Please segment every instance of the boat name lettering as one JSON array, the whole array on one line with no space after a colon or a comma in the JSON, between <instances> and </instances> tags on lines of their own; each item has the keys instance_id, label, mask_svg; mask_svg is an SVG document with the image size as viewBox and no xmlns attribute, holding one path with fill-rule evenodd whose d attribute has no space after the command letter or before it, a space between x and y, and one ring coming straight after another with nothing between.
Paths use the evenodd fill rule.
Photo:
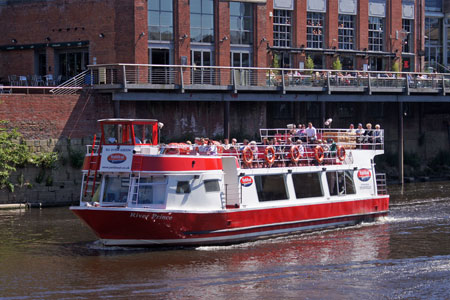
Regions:
<instances>
[{"instance_id":1,"label":"boat name lettering","mask_svg":"<svg viewBox=\"0 0 450 300\"><path fill-rule=\"evenodd\" d=\"M124 154L118 153L112 153L114 154L110 154L107 158L108 162L112 163L113 164L119 164L125 162L127 158Z\"/></svg>"},{"instance_id":2,"label":"boat name lettering","mask_svg":"<svg viewBox=\"0 0 450 300\"><path fill-rule=\"evenodd\" d=\"M172 220L173 217L171 216L166 215L152 214L152 220Z\"/></svg>"},{"instance_id":3,"label":"boat name lettering","mask_svg":"<svg viewBox=\"0 0 450 300\"><path fill-rule=\"evenodd\" d=\"M248 187L252 185L253 181L252 177L248 176L245 176L240 179L240 181L241 185L245 187Z\"/></svg>"},{"instance_id":4,"label":"boat name lettering","mask_svg":"<svg viewBox=\"0 0 450 300\"><path fill-rule=\"evenodd\" d=\"M130 217L133 218L139 218L147 220L149 217L149 215L147 214L134 213L130 213Z\"/></svg>"},{"instance_id":5,"label":"boat name lettering","mask_svg":"<svg viewBox=\"0 0 450 300\"><path fill-rule=\"evenodd\" d=\"M360 169L357 174L358 179L361 181L365 182L370 180L371 176L371 171L368 169Z\"/></svg>"}]
</instances>

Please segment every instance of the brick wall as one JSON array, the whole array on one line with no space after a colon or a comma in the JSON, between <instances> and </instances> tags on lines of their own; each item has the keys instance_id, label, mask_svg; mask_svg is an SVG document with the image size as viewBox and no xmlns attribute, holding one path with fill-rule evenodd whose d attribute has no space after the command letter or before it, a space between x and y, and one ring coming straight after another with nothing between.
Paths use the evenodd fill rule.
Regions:
<instances>
[{"instance_id":1,"label":"brick wall","mask_svg":"<svg viewBox=\"0 0 450 300\"><path fill-rule=\"evenodd\" d=\"M98 64L115 62L122 63L148 63L148 50L147 1L143 0L124 1L120 0L56 0L11 4L0 7L0 28L5 28L0 36L0 45L18 45L73 42L80 41L89 41L89 46L90 64L96 56ZM0 51L0 81L6 82L8 74L26 75L35 73L35 50L22 50ZM47 52L48 73L54 74L55 60L52 53ZM18 40L16 44L11 43L12 39ZM38 51L46 52L45 47ZM105 37L99 37L100 32ZM57 52L60 48L54 48Z\"/></svg>"},{"instance_id":2,"label":"brick wall","mask_svg":"<svg viewBox=\"0 0 450 300\"><path fill-rule=\"evenodd\" d=\"M5 120L9 121L9 127L15 127L23 134L26 139L42 139L68 137L73 138L80 138L93 135L97 130L97 119L104 118L113 117L113 107L110 98L98 95L94 97L87 93L80 95L66 95L62 96L54 95L28 95L22 94L0 95L0 120Z\"/></svg>"}]
</instances>

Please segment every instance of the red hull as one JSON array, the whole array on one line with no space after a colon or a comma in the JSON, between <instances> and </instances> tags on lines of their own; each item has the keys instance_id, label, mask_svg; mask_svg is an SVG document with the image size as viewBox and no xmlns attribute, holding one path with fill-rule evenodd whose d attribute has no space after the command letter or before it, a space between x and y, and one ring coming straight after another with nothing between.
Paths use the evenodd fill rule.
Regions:
<instances>
[{"instance_id":1,"label":"red hull","mask_svg":"<svg viewBox=\"0 0 450 300\"><path fill-rule=\"evenodd\" d=\"M195 245L228 243L248 240L306 230L310 230L329 227L354 224L367 219L373 219L387 214L389 209L389 197L381 197L373 199L335 202L311 205L252 209L235 209L210 212L178 211L156 210L132 208L78 207L72 207L73 212L90 226L101 240L108 245Z\"/></svg>"}]
</instances>

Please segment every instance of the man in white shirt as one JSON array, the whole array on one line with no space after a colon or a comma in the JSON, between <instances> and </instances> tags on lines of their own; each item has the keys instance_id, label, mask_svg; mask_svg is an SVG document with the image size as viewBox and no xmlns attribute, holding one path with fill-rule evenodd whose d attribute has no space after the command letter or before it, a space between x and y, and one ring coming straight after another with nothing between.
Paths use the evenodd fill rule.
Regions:
<instances>
[{"instance_id":1,"label":"man in white shirt","mask_svg":"<svg viewBox=\"0 0 450 300\"><path fill-rule=\"evenodd\" d=\"M316 130L313 126L311 122L310 123L309 121L308 126L305 131L307 136L307 140L309 144L309 142L313 142L315 141L317 137L316 136Z\"/></svg>"}]
</instances>

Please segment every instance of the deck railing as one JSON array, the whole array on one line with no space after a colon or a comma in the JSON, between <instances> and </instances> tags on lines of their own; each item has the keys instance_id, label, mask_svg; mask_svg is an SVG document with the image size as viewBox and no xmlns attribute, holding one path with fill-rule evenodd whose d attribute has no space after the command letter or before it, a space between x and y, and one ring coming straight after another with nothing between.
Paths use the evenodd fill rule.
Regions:
<instances>
[{"instance_id":1,"label":"deck railing","mask_svg":"<svg viewBox=\"0 0 450 300\"><path fill-rule=\"evenodd\" d=\"M386 174L384 173L377 173L376 175L376 179L378 195L386 195L388 194L387 189L386 178Z\"/></svg>"},{"instance_id":2,"label":"deck railing","mask_svg":"<svg viewBox=\"0 0 450 300\"><path fill-rule=\"evenodd\" d=\"M180 65L152 65L130 64L109 64L105 65L93 65L89 66L92 75L92 83L96 88L147 89L190 89L236 90L279 89L286 91L304 90L309 91L356 91L360 92L364 90L386 92L384 91L403 92L441 92L445 94L446 90L450 90L450 74L440 73L385 72L367 71L347 71L295 69L240 67L198 66Z\"/></svg>"}]
</instances>

